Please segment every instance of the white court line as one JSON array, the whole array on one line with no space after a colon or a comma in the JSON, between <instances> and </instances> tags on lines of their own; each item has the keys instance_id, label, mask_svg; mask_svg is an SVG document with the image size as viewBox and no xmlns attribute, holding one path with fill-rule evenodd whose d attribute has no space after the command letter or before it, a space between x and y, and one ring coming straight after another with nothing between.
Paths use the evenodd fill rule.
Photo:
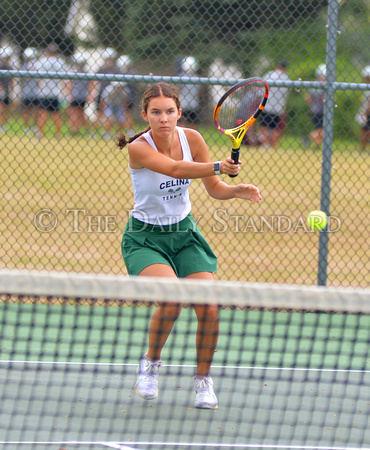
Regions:
<instances>
[{"instance_id":1,"label":"white court line","mask_svg":"<svg viewBox=\"0 0 370 450\"><path fill-rule=\"evenodd\" d=\"M302 371L325 372L363 373L370 373L370 370L354 369L335 369L313 368L302 368L280 367L249 366L234 366L212 365L212 368L225 369L250 370L259 370L292 371ZM133 367L137 367L138 363L99 363L91 362L49 361L5 360L0 360L0 364L12 364L49 365L53 364L58 365L65 365L100 366ZM173 367L194 368L198 366L194 365L167 364L162 364L162 367Z\"/></svg>"},{"instance_id":2,"label":"white court line","mask_svg":"<svg viewBox=\"0 0 370 450\"><path fill-rule=\"evenodd\" d=\"M228 448L249 448L272 449L310 450L370 450L369 447L350 447L303 445L285 445L281 444L277 445L271 444L240 444L200 443L172 442L154 442L146 441L128 442L90 441L58 441L52 442L42 441L38 442L34 441L23 442L19 441L0 441L0 445L101 445L122 450L141 450L138 448L129 447L125 444L134 445L145 445L166 447L167 446L207 447Z\"/></svg>"},{"instance_id":3,"label":"white court line","mask_svg":"<svg viewBox=\"0 0 370 450\"><path fill-rule=\"evenodd\" d=\"M122 450L140 450L139 448L135 448L127 446L123 443L111 442L89 441L57 441L53 442L43 441L0 441L0 445L49 445L47 446L54 445L58 446L63 445L96 445L105 446Z\"/></svg>"},{"instance_id":4,"label":"white court line","mask_svg":"<svg viewBox=\"0 0 370 450\"><path fill-rule=\"evenodd\" d=\"M171 446L203 447L222 448L249 448L272 449L292 449L301 450L370 450L370 448L366 447L348 447L326 446L313 446L286 445L280 444L281 445L268 444L231 444L223 443L225 444L215 443L187 443L165 442L152 442L148 441L146 442L141 441L137 442L130 442L130 445L139 445L162 446L160 447ZM126 447L115 447L120 449ZM122 445L119 442L118 445ZM140 450L138 449L132 449L135 450Z\"/></svg>"},{"instance_id":5,"label":"white court line","mask_svg":"<svg viewBox=\"0 0 370 450\"><path fill-rule=\"evenodd\" d=\"M121 443L103 442L98 443L106 447L114 448L120 450L139 450L141 449L125 446L127 445L122 445Z\"/></svg>"}]
</instances>

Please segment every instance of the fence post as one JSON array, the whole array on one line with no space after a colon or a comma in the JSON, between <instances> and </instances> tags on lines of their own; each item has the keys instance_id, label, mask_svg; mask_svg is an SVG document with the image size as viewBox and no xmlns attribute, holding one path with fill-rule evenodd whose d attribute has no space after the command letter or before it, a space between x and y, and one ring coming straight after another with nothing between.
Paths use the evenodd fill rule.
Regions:
<instances>
[{"instance_id":1,"label":"fence post","mask_svg":"<svg viewBox=\"0 0 370 450\"><path fill-rule=\"evenodd\" d=\"M339 5L338 0L329 0L328 7L327 39L326 54L326 89L324 115L324 130L322 154L323 154L322 163L321 194L321 210L325 212L329 217L330 214L330 194L332 147L333 141L333 129L335 101L335 89L334 85L335 81L337 38L338 15ZM319 249L318 272L318 285L326 286L327 278L328 246L329 236L328 225L319 235Z\"/></svg>"}]
</instances>

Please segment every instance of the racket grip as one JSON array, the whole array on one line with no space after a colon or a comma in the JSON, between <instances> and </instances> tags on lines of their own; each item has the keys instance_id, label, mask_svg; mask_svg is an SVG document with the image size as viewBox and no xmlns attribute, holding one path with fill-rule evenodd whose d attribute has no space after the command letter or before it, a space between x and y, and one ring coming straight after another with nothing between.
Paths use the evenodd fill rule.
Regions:
<instances>
[{"instance_id":1,"label":"racket grip","mask_svg":"<svg viewBox=\"0 0 370 450\"><path fill-rule=\"evenodd\" d=\"M239 148L237 149L232 149L231 156L234 162L234 164L238 164L239 160L240 149ZM229 177L233 178L237 176L238 175L229 175Z\"/></svg>"}]
</instances>

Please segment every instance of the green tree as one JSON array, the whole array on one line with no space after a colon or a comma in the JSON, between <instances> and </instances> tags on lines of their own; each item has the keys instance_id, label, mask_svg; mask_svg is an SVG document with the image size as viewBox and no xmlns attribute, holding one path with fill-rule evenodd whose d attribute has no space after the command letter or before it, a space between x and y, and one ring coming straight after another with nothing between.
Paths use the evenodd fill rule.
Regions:
<instances>
[{"instance_id":1,"label":"green tree","mask_svg":"<svg viewBox=\"0 0 370 450\"><path fill-rule=\"evenodd\" d=\"M72 42L64 33L64 29L71 4L71 0L2 0L0 7L0 36L9 38L23 49L29 46L44 46L53 41L58 44L61 50L68 54L73 50Z\"/></svg>"},{"instance_id":2,"label":"green tree","mask_svg":"<svg viewBox=\"0 0 370 450\"><path fill-rule=\"evenodd\" d=\"M130 7L130 1L114 0L91 0L89 10L97 24L98 28L98 39L101 44L106 47L111 47L115 48L119 51L123 51L126 49L127 45L124 38L124 30L127 25L127 11ZM134 2L134 7L139 2Z\"/></svg>"}]
</instances>

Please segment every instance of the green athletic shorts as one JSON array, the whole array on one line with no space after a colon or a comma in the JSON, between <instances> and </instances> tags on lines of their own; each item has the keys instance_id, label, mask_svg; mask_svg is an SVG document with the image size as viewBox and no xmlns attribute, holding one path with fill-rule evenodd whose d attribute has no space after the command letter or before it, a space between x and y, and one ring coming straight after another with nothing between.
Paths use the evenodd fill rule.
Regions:
<instances>
[{"instance_id":1,"label":"green athletic shorts","mask_svg":"<svg viewBox=\"0 0 370 450\"><path fill-rule=\"evenodd\" d=\"M122 253L129 275L137 275L146 267L153 264L165 264L171 266L178 277L185 277L193 273L200 272L217 272L217 258L201 233L191 214L184 219L178 223L166 226L159 226L147 224L132 217L129 220L124 232L122 242Z\"/></svg>"}]
</instances>

